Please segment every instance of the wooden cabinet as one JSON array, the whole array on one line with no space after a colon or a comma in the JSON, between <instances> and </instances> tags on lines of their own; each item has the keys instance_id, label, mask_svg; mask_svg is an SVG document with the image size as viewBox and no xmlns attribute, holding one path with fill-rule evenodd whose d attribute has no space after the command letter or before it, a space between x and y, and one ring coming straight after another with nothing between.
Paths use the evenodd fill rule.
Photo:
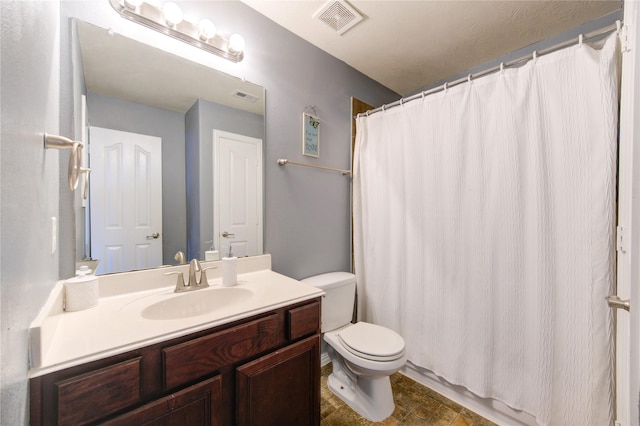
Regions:
<instances>
[{"instance_id":1,"label":"wooden cabinet","mask_svg":"<svg viewBox=\"0 0 640 426\"><path fill-rule=\"evenodd\" d=\"M97 424L120 425L246 425L319 424L320 403L320 299L316 298L179 338L30 379L31 425L74 425Z\"/></svg>"},{"instance_id":2,"label":"wooden cabinet","mask_svg":"<svg viewBox=\"0 0 640 426\"><path fill-rule=\"evenodd\" d=\"M319 394L320 390L319 353L320 340L318 336L314 336L244 365L237 369L237 415L238 425L298 425L318 425L320 420Z\"/></svg>"},{"instance_id":3,"label":"wooden cabinet","mask_svg":"<svg viewBox=\"0 0 640 426\"><path fill-rule=\"evenodd\" d=\"M222 394L221 378L217 375L214 379L209 379L168 396L164 397L105 422L104 425L115 426L146 425L183 426L187 425L200 426L222 426L221 412Z\"/></svg>"}]
</instances>

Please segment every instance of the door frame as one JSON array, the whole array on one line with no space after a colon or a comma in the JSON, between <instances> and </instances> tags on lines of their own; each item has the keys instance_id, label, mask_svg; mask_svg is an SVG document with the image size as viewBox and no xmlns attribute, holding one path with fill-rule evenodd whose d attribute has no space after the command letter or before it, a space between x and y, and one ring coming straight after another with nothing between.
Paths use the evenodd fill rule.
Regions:
<instances>
[{"instance_id":1,"label":"door frame","mask_svg":"<svg viewBox=\"0 0 640 426\"><path fill-rule=\"evenodd\" d=\"M640 33L637 26L640 21L640 3L627 1L624 5L624 26L621 33L622 61L620 111L620 123L618 215L617 294L621 299L629 299L631 307L630 312L620 309L615 309L616 328L616 425L626 426L639 424L640 414L638 407L640 388L640 316L638 310L640 306L640 226L640 119L640 85L637 81L640 71Z\"/></svg>"},{"instance_id":2,"label":"door frame","mask_svg":"<svg viewBox=\"0 0 640 426\"><path fill-rule=\"evenodd\" d=\"M219 167L220 155L219 150L221 138L227 138L239 140L244 143L255 144L257 151L257 183L256 181L258 227L257 232L256 249L259 255L264 252L264 223L263 208L264 203L263 150L263 140L258 138L251 137L231 132L214 129L212 141L213 147L212 151L213 153L213 239L216 249L220 251L220 256L223 257L227 254L222 252L220 242L220 193L219 189L222 182L219 173Z\"/></svg>"}]
</instances>

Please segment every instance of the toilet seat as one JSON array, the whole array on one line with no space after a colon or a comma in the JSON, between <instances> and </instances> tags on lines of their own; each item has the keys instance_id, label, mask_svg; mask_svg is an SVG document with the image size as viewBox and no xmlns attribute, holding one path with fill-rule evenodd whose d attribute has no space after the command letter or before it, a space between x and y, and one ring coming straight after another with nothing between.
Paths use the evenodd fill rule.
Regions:
<instances>
[{"instance_id":1,"label":"toilet seat","mask_svg":"<svg viewBox=\"0 0 640 426\"><path fill-rule=\"evenodd\" d=\"M390 361L398 359L404 355L405 347L404 339L394 331L381 326L364 322L358 322L339 331L337 334L344 348L356 356L375 361Z\"/></svg>"}]
</instances>

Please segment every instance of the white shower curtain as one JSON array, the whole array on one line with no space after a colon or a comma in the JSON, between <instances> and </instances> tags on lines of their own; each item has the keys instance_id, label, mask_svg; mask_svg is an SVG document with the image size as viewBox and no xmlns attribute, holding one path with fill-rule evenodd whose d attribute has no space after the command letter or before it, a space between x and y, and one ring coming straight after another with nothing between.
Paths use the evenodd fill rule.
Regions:
<instances>
[{"instance_id":1,"label":"white shower curtain","mask_svg":"<svg viewBox=\"0 0 640 426\"><path fill-rule=\"evenodd\" d=\"M568 425L609 425L613 418L613 368L612 315L605 300L614 285L617 107L617 38L614 34L599 51L586 45L571 47L530 61L520 68L506 70L357 120L354 178L354 222L356 267L362 319L393 328L405 338L409 360L454 384L462 385L481 397L494 398L534 416L539 424Z\"/></svg>"}]
</instances>

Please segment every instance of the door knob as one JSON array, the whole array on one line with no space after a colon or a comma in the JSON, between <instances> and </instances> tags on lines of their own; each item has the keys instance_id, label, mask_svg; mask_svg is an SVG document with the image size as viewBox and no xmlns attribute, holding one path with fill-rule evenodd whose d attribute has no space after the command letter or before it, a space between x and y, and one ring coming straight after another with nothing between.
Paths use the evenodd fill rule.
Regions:
<instances>
[{"instance_id":1,"label":"door knob","mask_svg":"<svg viewBox=\"0 0 640 426\"><path fill-rule=\"evenodd\" d=\"M228 233L227 231L224 231L222 234L223 237L226 238L234 238L235 236L235 234Z\"/></svg>"},{"instance_id":2,"label":"door knob","mask_svg":"<svg viewBox=\"0 0 640 426\"><path fill-rule=\"evenodd\" d=\"M156 232L151 235L147 235L146 238L147 240L154 239L158 239L160 235L158 232Z\"/></svg>"}]
</instances>

